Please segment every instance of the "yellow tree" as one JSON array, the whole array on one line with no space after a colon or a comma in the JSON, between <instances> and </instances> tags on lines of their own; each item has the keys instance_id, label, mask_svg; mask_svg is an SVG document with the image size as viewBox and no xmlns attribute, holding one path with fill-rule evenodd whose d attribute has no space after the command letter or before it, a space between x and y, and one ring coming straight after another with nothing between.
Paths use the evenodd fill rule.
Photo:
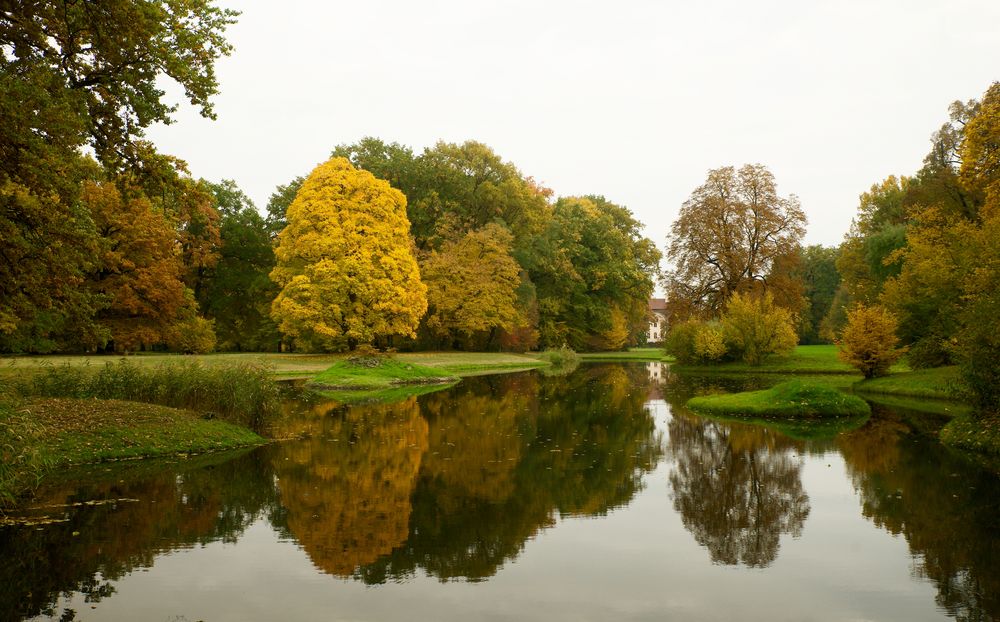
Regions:
<instances>
[{"instance_id":1,"label":"yellow tree","mask_svg":"<svg viewBox=\"0 0 1000 622\"><path fill-rule=\"evenodd\" d=\"M521 315L518 311L517 289L520 284L520 267L511 255L513 236L506 228L496 224L489 224L482 228L468 233L455 240L445 242L440 249L427 252L421 259L421 273L426 284L429 309L426 325L436 336L453 340L459 337L469 337L478 332L490 332L491 339L496 330L512 331L521 321Z\"/></svg>"},{"instance_id":2,"label":"yellow tree","mask_svg":"<svg viewBox=\"0 0 1000 622\"><path fill-rule=\"evenodd\" d=\"M426 288L421 280L410 237L405 195L366 171L357 170L344 158L334 158L314 169L304 183L287 211L287 227L279 234L276 252L277 264L270 277L282 288L272 305L271 313L283 334L294 339L298 347L314 350L341 350L395 335L413 336L420 319L427 309Z\"/></svg>"}]
</instances>

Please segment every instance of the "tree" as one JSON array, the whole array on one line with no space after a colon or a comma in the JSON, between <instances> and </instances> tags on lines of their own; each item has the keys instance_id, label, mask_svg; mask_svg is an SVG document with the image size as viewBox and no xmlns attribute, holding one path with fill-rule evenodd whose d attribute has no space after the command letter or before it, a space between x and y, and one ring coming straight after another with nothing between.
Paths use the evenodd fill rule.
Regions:
<instances>
[{"instance_id":1,"label":"tree","mask_svg":"<svg viewBox=\"0 0 1000 622\"><path fill-rule=\"evenodd\" d=\"M487 348L498 330L510 331L524 322L517 308L517 289L520 284L519 266L510 254L513 237L508 230L498 224L491 224L466 234L456 240L445 242L439 251L430 251L422 256L420 262L422 279L427 286L428 313L426 319L427 328L437 336L455 342L461 337L469 338L476 333L488 332L490 336Z\"/></svg>"},{"instance_id":2,"label":"tree","mask_svg":"<svg viewBox=\"0 0 1000 622\"><path fill-rule=\"evenodd\" d=\"M859 304L847 313L848 319L839 343L840 349L838 355L840 359L860 370L866 379L886 375L893 363L901 357L904 351L896 348L898 340L896 333L898 322L895 316L882 306L865 306Z\"/></svg>"},{"instance_id":3,"label":"tree","mask_svg":"<svg viewBox=\"0 0 1000 622\"><path fill-rule=\"evenodd\" d=\"M794 319L788 310L775 305L772 294L768 292L761 294L741 294L737 291L730 298L720 320L723 336L727 350L730 354L741 357L748 365L759 366L767 355L786 353L792 350L797 343Z\"/></svg>"},{"instance_id":4,"label":"tree","mask_svg":"<svg viewBox=\"0 0 1000 622\"><path fill-rule=\"evenodd\" d=\"M221 247L219 261L208 273L199 304L206 315L215 321L215 329L223 349L248 350L276 350L281 343L276 325L269 315L270 305L279 291L268 275L275 265L274 252L267 223L257 211L252 202L230 179L217 184L210 184L221 216L220 227Z\"/></svg>"},{"instance_id":5,"label":"tree","mask_svg":"<svg viewBox=\"0 0 1000 622\"><path fill-rule=\"evenodd\" d=\"M97 312L97 319L108 332L113 350L135 350L143 346L164 343L172 336L172 325L181 318L182 310L188 308L192 316L196 307L181 281L181 265L177 251L175 233L168 220L143 197L124 198L116 186L108 182L89 182L83 185L82 202L90 209L99 237L100 251L96 270L89 276L90 288L106 300L106 306ZM83 345L99 346L104 342Z\"/></svg>"},{"instance_id":6,"label":"tree","mask_svg":"<svg viewBox=\"0 0 1000 622\"><path fill-rule=\"evenodd\" d=\"M351 349L383 337L398 335L412 336L427 307L426 288L421 281L410 238L403 194L367 172L356 170L345 158L334 158L314 169L305 181L287 213L288 225L279 235L276 251L277 264L270 276L281 289L272 306L271 314L283 334L294 339L298 347L324 350Z\"/></svg>"},{"instance_id":7,"label":"tree","mask_svg":"<svg viewBox=\"0 0 1000 622\"><path fill-rule=\"evenodd\" d=\"M641 226L628 209L617 205L600 196L562 197L555 204L552 217L545 232L532 240L532 245L523 251L524 263L537 290L539 305L541 341L544 347L558 347L566 343L575 349L619 349L647 328L648 303L659 268L660 253L651 241L641 235Z\"/></svg>"},{"instance_id":8,"label":"tree","mask_svg":"<svg viewBox=\"0 0 1000 622\"><path fill-rule=\"evenodd\" d=\"M286 213L305 181L304 177L298 176L287 184L278 186L268 199L266 223L268 230L273 239L287 226Z\"/></svg>"},{"instance_id":9,"label":"tree","mask_svg":"<svg viewBox=\"0 0 1000 622\"><path fill-rule=\"evenodd\" d=\"M773 175L764 165L754 164L739 168L725 167L709 171L706 182L694 191L683 206L671 229L667 257L676 267L666 275L665 283L672 314L681 318L691 315L715 315L734 292L758 288L768 289L772 266L783 256L795 252L805 231L806 218L795 195L785 198L778 195Z\"/></svg>"},{"instance_id":10,"label":"tree","mask_svg":"<svg viewBox=\"0 0 1000 622\"><path fill-rule=\"evenodd\" d=\"M800 266L798 276L804 284L804 294L807 301L807 307L800 321L800 341L804 344L811 344L829 342L821 334L823 320L829 313L841 280L836 264L839 252L838 248L812 245L802 249Z\"/></svg>"},{"instance_id":11,"label":"tree","mask_svg":"<svg viewBox=\"0 0 1000 622\"><path fill-rule=\"evenodd\" d=\"M31 147L46 139L30 136L38 130L54 130L49 136L68 143L87 141L103 164L114 170L136 157L135 141L151 123L169 123L176 107L165 103L159 80L168 76L180 85L191 104L199 107L202 115L214 119L211 97L219 91L213 64L232 49L223 36L226 28L234 23L238 12L214 7L209 1L171 0L156 2L149 0L52 0L9 4L0 14L0 81L4 101L23 102L16 122L4 127L17 134L16 140L4 141L4 160L10 147L29 151L17 160L31 160L39 152ZM19 96L11 101L6 98L16 91Z\"/></svg>"}]
</instances>

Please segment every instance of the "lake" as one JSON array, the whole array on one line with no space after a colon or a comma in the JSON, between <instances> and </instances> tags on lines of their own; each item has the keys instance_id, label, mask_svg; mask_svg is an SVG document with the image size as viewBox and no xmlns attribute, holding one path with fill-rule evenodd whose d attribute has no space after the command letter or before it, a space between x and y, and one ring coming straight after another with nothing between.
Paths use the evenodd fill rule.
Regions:
<instances>
[{"instance_id":1,"label":"lake","mask_svg":"<svg viewBox=\"0 0 1000 622\"><path fill-rule=\"evenodd\" d=\"M32 506L17 513L35 523L0 528L0 619L162 621L335 620L1000 620L1000 481L995 470L936 442L944 416L875 405L872 417L817 431L700 418L682 407L692 394L766 386L768 378L680 377L658 364L586 364L564 377L531 372L468 378L455 387L390 404L346 406L306 393L290 399L274 433L285 440L243 452L87 467L62 473L44 485Z\"/></svg>"}]
</instances>

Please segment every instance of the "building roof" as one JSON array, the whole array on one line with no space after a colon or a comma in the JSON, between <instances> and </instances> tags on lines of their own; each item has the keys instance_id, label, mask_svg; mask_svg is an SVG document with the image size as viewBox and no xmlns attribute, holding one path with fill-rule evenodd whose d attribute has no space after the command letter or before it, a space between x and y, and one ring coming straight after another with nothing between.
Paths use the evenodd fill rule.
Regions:
<instances>
[{"instance_id":1,"label":"building roof","mask_svg":"<svg viewBox=\"0 0 1000 622\"><path fill-rule=\"evenodd\" d=\"M666 302L665 298L650 298L648 303L650 311L666 311Z\"/></svg>"}]
</instances>

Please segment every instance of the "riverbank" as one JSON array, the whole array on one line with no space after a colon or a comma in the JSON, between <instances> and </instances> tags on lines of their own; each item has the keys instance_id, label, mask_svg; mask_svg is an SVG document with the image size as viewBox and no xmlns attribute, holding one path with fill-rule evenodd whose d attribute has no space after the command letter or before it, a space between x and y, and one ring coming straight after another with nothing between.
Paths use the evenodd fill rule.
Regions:
<instances>
[{"instance_id":1,"label":"riverbank","mask_svg":"<svg viewBox=\"0 0 1000 622\"><path fill-rule=\"evenodd\" d=\"M837 355L837 345L799 345L789 355L781 356L774 355L766 358L760 366L752 366L742 361L729 361L706 365L688 365L672 364L671 369L678 372L699 373L723 373L832 374L861 375L856 369L840 360ZM904 363L898 363L892 368L893 372L909 371Z\"/></svg>"},{"instance_id":2,"label":"riverbank","mask_svg":"<svg viewBox=\"0 0 1000 622\"><path fill-rule=\"evenodd\" d=\"M263 444L266 440L248 428L215 419L206 419L193 411L131 401L66 398L9 398L0 403L0 506L13 504L20 495L29 490L47 473L71 465L209 452Z\"/></svg>"}]
</instances>

